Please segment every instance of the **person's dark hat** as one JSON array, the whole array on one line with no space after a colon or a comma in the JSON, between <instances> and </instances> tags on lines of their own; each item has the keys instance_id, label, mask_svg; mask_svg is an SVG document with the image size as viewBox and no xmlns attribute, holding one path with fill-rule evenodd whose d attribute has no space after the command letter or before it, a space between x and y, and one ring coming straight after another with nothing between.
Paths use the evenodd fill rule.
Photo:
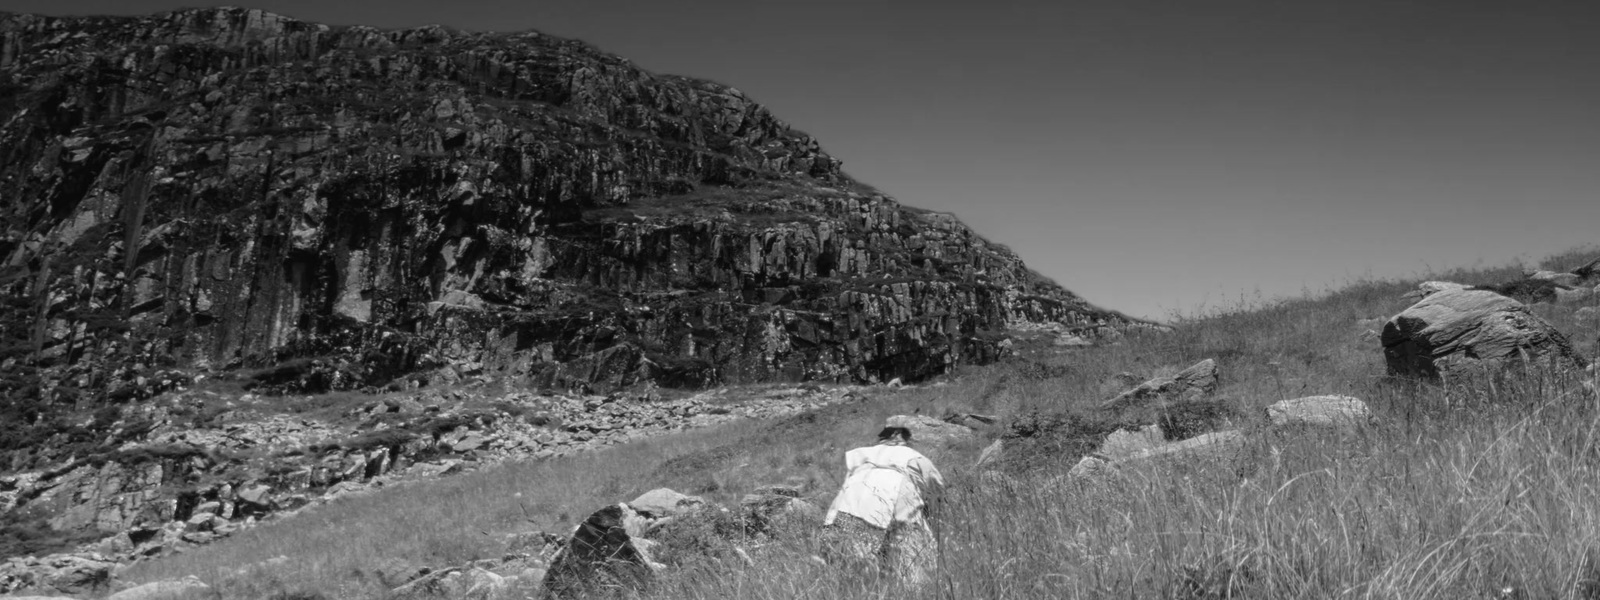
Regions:
<instances>
[{"instance_id":1,"label":"person's dark hat","mask_svg":"<svg viewBox=\"0 0 1600 600\"><path fill-rule=\"evenodd\" d=\"M912 425L912 420L908 417L904 415L895 415L886 419L883 429L878 433L878 439L882 440L886 440L898 435L904 439L909 441L912 437L910 426Z\"/></svg>"}]
</instances>

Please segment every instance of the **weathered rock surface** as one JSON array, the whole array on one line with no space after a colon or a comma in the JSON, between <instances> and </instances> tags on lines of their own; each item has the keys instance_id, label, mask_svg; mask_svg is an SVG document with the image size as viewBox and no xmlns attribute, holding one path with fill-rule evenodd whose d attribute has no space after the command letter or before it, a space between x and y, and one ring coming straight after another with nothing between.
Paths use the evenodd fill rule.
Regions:
<instances>
[{"instance_id":1,"label":"weathered rock surface","mask_svg":"<svg viewBox=\"0 0 1600 600\"><path fill-rule=\"evenodd\" d=\"M1582 365L1584 360L1574 355L1566 337L1517 301L1491 290L1446 290L1429 296L1394 317L1385 325L1381 339L1388 371L1392 375L1438 378L1445 373L1491 367L1525 356L1535 360L1548 360L1559 364Z\"/></svg>"},{"instance_id":2,"label":"weathered rock surface","mask_svg":"<svg viewBox=\"0 0 1600 600\"><path fill-rule=\"evenodd\" d=\"M1136 405L1193 401L1209 395L1214 391L1218 383L1217 367L1214 359L1206 359L1181 371L1170 377L1159 377L1151 379L1104 402L1101 408L1114 409L1124 409Z\"/></svg>"},{"instance_id":3,"label":"weathered rock surface","mask_svg":"<svg viewBox=\"0 0 1600 600\"><path fill-rule=\"evenodd\" d=\"M1266 408L1270 424L1275 427L1287 427L1306 426L1345 429L1353 428L1368 424L1375 418L1366 404L1359 399L1347 396L1325 395L1279 401Z\"/></svg>"},{"instance_id":4,"label":"weathered rock surface","mask_svg":"<svg viewBox=\"0 0 1600 600\"><path fill-rule=\"evenodd\" d=\"M1129 322L1034 274L1010 250L982 239L950 215L912 209L849 179L811 136L794 130L735 88L690 78L656 75L579 42L535 33L465 33L433 27L391 31L303 22L257 10L209 7L138 18L0 14L0 173L9 201L0 207L0 294L8 306L0 330L5 392L66 401L113 392L148 396L159 369L257 368L255 386L277 391L355 388L417 376L450 378L488 372L553 385L699 384L780 380L912 381L1006 354L1004 330L1015 324L1054 323L1087 338Z\"/></svg>"}]
</instances>

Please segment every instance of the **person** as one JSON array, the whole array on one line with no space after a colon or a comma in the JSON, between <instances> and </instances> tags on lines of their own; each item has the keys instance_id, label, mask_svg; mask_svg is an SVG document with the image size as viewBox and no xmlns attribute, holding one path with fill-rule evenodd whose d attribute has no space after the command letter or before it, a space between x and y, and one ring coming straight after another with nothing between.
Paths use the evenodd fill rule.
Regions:
<instances>
[{"instance_id":1,"label":"person","mask_svg":"<svg viewBox=\"0 0 1600 600\"><path fill-rule=\"evenodd\" d=\"M856 448L846 453L845 460L848 476L828 509L823 525L835 541L835 551L842 553L847 560L875 566L902 582L917 585L929 582L932 564L937 560L937 544L927 521L927 496L939 493L944 484L942 475L928 458L908 445L911 441L910 418L903 416L889 417L874 446Z\"/></svg>"}]
</instances>

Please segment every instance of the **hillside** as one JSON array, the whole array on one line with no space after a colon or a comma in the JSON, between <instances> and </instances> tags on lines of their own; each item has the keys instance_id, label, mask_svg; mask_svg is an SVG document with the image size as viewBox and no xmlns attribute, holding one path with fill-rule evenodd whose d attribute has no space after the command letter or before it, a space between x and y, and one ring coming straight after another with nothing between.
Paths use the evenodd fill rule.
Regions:
<instances>
[{"instance_id":1,"label":"hillside","mask_svg":"<svg viewBox=\"0 0 1600 600\"><path fill-rule=\"evenodd\" d=\"M64 402L147 397L202 373L255 369L264 392L318 392L488 373L545 386L613 388L647 381L667 385L813 380L862 382L925 379L960 364L990 362L1005 353L1005 329L1021 323L1049 324L1093 338L1100 327L1130 324L1029 271L1007 248L982 239L950 215L911 209L849 178L817 144L736 89L708 81L652 74L579 42L545 35L468 33L433 27L395 31L319 25L256 10L219 7L128 19L0 15L0 218L0 290L8 307L0 331L5 393Z\"/></svg>"},{"instance_id":2,"label":"hillside","mask_svg":"<svg viewBox=\"0 0 1600 600\"><path fill-rule=\"evenodd\" d=\"M639 548L655 548L647 584L617 586L621 598L1600 598L1597 359L1600 351L1600 250L1580 249L1525 272L1512 268L1430 274L1435 281L1362 281L1312 297L1246 304L1155 326L1092 306L948 215L908 207L853 179L811 139L728 85L650 73L575 41L543 35L323 26L251 9L218 8L131 18L56 18L0 13L0 378L0 591L96 598L134 584L191 581L176 597L292 600L534 597L580 522L662 486L699 497L698 509L628 517ZM891 414L918 424L916 443L950 480L931 512L940 550L935 587L906 591L822 560L829 543L815 514L840 488L844 451L866 443ZM1283 400L1362 407L1325 422L1283 421Z\"/></svg>"},{"instance_id":3,"label":"hillside","mask_svg":"<svg viewBox=\"0 0 1600 600\"><path fill-rule=\"evenodd\" d=\"M963 443L925 447L953 483L937 519L945 550L939 587L923 597L1065 598L1156 597L1591 598L1600 573L1593 543L1600 531L1594 427L1600 420L1592 393L1561 372L1508 373L1496 379L1437 384L1387 376L1376 327L1413 303L1417 281L1358 282L1316 297L1244 306L1183 319L1171 334L1139 333L1096 351L1061 349L1047 337L1022 341L1019 356L926 386L868 391L864 401L767 421L745 421L563 459L508 464L416 487L342 499L315 512L250 530L198 552L142 563L126 573L135 582L199 575L228 597L380 597L386 573L449 565L493 564L522 554L529 531L564 531L593 509L662 485L730 504L765 484L788 481L805 487L805 498L823 504L838 489L842 452L867 441L887 414L986 411L1002 418ZM1065 485L1067 471L1106 434L1088 428L1101 403L1124 385L1119 374L1160 375L1209 357L1222 375L1215 395L1230 410L1234 426L1263 434L1247 471L1180 465L1132 474L1100 486ZM668 572L644 598L857 598L876 593L871 583L805 560L818 544L813 525L784 539L744 538L755 564L724 560L690 563ZM1280 399L1340 393L1366 400L1378 420L1358 432L1266 431L1262 408ZM1530 306L1565 333L1584 357L1600 353L1596 295L1583 300ZM1434 278L1470 284L1498 284L1523 278L1516 268L1434 274ZM980 448L999 438L1013 453L996 472L974 469ZM1548 269L1570 268L1595 252L1547 260Z\"/></svg>"}]
</instances>

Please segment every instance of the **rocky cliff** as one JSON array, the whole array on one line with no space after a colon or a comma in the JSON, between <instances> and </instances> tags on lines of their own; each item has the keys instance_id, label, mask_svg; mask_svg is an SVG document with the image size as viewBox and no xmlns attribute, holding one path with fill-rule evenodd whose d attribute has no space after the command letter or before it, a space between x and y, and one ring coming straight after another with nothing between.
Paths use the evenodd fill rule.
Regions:
<instances>
[{"instance_id":1,"label":"rocky cliff","mask_svg":"<svg viewBox=\"0 0 1600 600\"><path fill-rule=\"evenodd\" d=\"M667 385L784 380L874 381L921 378L1004 354L1007 328L1048 323L1082 333L1129 324L1027 269L1013 252L980 238L952 216L910 208L850 179L817 144L732 87L695 79L652 74L579 42L536 33L466 33L435 27L390 31L309 23L255 10L224 8L181 11L140 18L62 18L0 14L0 293L6 302L0 330L4 394L62 402L139 396L196 372L246 372L266 391L310 391L380 385L438 367L479 370L550 386L624 385L647 380Z\"/></svg>"}]
</instances>

